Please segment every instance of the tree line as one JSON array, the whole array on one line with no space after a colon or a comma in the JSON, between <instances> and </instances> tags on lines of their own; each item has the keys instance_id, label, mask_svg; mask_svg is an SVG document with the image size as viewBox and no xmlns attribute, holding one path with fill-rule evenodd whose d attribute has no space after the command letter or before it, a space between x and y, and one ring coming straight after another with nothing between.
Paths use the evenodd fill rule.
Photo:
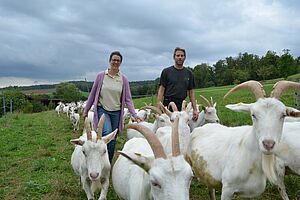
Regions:
<instances>
[{"instance_id":1,"label":"tree line","mask_svg":"<svg viewBox=\"0 0 300 200\"><path fill-rule=\"evenodd\" d=\"M291 75L300 73L300 56L294 58L288 49L284 49L281 55L279 55L273 51L268 51L264 56L260 57L257 55L247 53L240 53L235 57L227 57L224 59L218 61L211 66L208 63L204 63L197 65L193 68L189 67L193 72L195 79L196 88L202 88L207 87L228 85L237 84L249 80L255 80L260 81L279 78L286 78ZM3 102L5 98L14 100L14 110L21 110L31 112L38 112L49 108L41 103L43 99L58 99L67 102L82 100L87 99L82 94L82 92L89 92L94 82L80 81L72 81L51 85L41 85L18 87L16 86L3 89L0 93L0 106L3 107L8 106L9 101ZM133 96L148 95L156 94L159 86L159 77L154 80L130 82L131 91ZM57 88L53 95L36 95L29 98L25 95L21 93L22 90L37 89L46 89ZM50 107L52 109L55 105L51 103ZM3 114L0 108L0 116Z\"/></svg>"},{"instance_id":2,"label":"tree line","mask_svg":"<svg viewBox=\"0 0 300 200\"><path fill-rule=\"evenodd\" d=\"M264 56L260 57L257 55L246 53L240 53L235 57L230 56L224 59L218 60L215 64L211 65L204 63L197 65L194 68L188 67L194 73L196 88L203 88L215 86L220 86L238 84L245 81L250 80L264 81L265 80L281 78L286 78L294 74L300 73L300 56L294 58L288 49L284 49L281 56L273 51L268 51ZM141 82L135 85L131 85L132 94L135 95L156 94L159 83L159 77L151 82L149 81L144 84Z\"/></svg>"},{"instance_id":3,"label":"tree line","mask_svg":"<svg viewBox=\"0 0 300 200\"><path fill-rule=\"evenodd\" d=\"M245 53L241 53L236 57L227 57L224 59L217 61L212 67L207 64L202 64L198 65L191 69L194 73L195 77L196 87L199 88L214 86L219 86L237 84L249 80L255 80L259 81L280 78L286 78L291 75L295 74L300 73L300 56L295 58L290 54L290 50L284 49L282 55L278 55L273 51L268 51L264 56L260 57L256 55L252 54Z\"/></svg>"}]
</instances>

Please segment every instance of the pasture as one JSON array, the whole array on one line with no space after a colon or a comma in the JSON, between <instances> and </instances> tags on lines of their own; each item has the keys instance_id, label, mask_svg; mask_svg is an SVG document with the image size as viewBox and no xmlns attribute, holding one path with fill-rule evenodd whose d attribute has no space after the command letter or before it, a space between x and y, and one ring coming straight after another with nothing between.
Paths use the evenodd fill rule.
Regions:
<instances>
[{"instance_id":1,"label":"pasture","mask_svg":"<svg viewBox=\"0 0 300 200\"><path fill-rule=\"evenodd\" d=\"M58 117L54 110L40 113L31 114L13 113L0 118L0 139L1 143L0 148L1 155L0 168L0 199L8 200L11 199L21 199L32 200L37 199L66 200L87 199L79 183L79 178L72 170L70 162L70 158L74 147L69 141L80 136L82 129L82 120L80 126L80 131L74 133L68 118L64 115ZM212 96L217 103L218 114L222 124L233 126L247 124L251 123L250 114L236 113L225 108L225 104L242 102L247 103L254 102L255 98L252 93L245 91L240 91L224 100L223 96L232 86L220 87L201 89L195 92L197 97L201 94L208 98ZM296 200L300 198L300 177L290 176L286 176L285 182L290 199ZM190 199L194 200L199 199L208 199L207 188L196 180L193 180L190 190ZM279 193L274 185L268 184L267 188L263 194L256 200L268 200L281 199ZM295 107L295 95L293 90L288 90L281 98L286 105ZM134 100L136 108L142 107L146 103L150 104L153 98L149 97ZM120 150L125 142L125 132L122 136L117 138L117 150ZM109 187L108 200L117 200L118 198L114 192L112 186ZM269 95L272 85L268 84L264 86L268 96ZM220 191L217 191L217 198L220 199ZM199 98L197 103L204 103Z\"/></svg>"}]
</instances>

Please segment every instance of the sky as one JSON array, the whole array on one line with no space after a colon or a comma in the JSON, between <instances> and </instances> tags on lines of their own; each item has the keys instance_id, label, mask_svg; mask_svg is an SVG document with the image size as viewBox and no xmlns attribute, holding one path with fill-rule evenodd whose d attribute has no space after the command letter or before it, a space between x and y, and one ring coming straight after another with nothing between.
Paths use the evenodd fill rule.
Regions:
<instances>
[{"instance_id":1,"label":"sky","mask_svg":"<svg viewBox=\"0 0 300 200\"><path fill-rule=\"evenodd\" d=\"M121 52L123 56L121 71L132 81L153 80L159 77L162 69L175 63L172 56L174 48L178 46L186 49L187 55L185 65L193 68L196 64L206 63L212 66L218 61L230 56L235 57L240 53L246 52L261 56L265 55L268 50L275 51L279 56L283 53L282 49L289 49L294 58L300 56L300 1L294 0L189 0L50 0L0 0L0 87L58 83L67 81L80 80L94 81L97 73L108 68L108 60L111 52L117 50Z\"/></svg>"}]
</instances>

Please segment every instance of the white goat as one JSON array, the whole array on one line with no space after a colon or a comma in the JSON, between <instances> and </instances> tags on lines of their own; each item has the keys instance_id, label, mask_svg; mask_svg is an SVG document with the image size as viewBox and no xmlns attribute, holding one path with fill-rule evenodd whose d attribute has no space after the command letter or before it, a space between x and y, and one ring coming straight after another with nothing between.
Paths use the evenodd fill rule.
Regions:
<instances>
[{"instance_id":1,"label":"white goat","mask_svg":"<svg viewBox=\"0 0 300 200\"><path fill-rule=\"evenodd\" d=\"M170 118L167 114L160 112L162 111L153 106L146 106L141 109L150 109L157 114L155 114L155 121L152 123L143 121L138 124L140 124L147 127L148 128L154 133L156 133L157 129L161 127L167 126L171 126L172 124L170 120ZM128 140L135 137L144 137L143 135L136 130L134 129L127 129L127 140Z\"/></svg>"},{"instance_id":2,"label":"white goat","mask_svg":"<svg viewBox=\"0 0 300 200\"><path fill-rule=\"evenodd\" d=\"M281 140L276 150L275 165L275 170L277 177L276 182L272 182L277 185L280 192L281 197L285 200L288 200L289 198L286 192L286 190L284 182L284 177L286 173L286 169L289 169L289 173L295 174L299 176L300 176L300 137L299 132L300 126L300 122L285 122L283 126L283 131Z\"/></svg>"},{"instance_id":3,"label":"white goat","mask_svg":"<svg viewBox=\"0 0 300 200\"><path fill-rule=\"evenodd\" d=\"M143 134L144 134L145 138L134 138L126 142L120 156L118 158L112 170L112 180L114 189L119 197L126 200L179 200L189 200L189 189L193 173L189 165L180 153L178 135L176 132L178 124L178 118L175 122L173 134L173 142L172 157L167 157L161 144L154 133L149 130L149 129L138 124L131 124L127 126L136 129Z\"/></svg>"},{"instance_id":4,"label":"white goat","mask_svg":"<svg viewBox=\"0 0 300 200\"><path fill-rule=\"evenodd\" d=\"M61 102L59 102L55 109L55 111L56 111L58 116L60 116L60 112L64 111L63 110L64 104Z\"/></svg>"},{"instance_id":5,"label":"white goat","mask_svg":"<svg viewBox=\"0 0 300 200\"><path fill-rule=\"evenodd\" d=\"M104 137L102 137L102 129L105 118L103 114L99 121L97 130L98 134L94 131L91 131L91 122L86 117L85 124L86 133L82 135L79 139L71 140L72 143L76 144L74 151L71 158L71 162L73 169L80 177L81 182L88 199L94 199L94 194L96 190L101 188L101 192L99 200L106 200L107 190L108 192L110 171L111 168L108 156L107 145L115 136L117 132L117 130L111 133Z\"/></svg>"},{"instance_id":6,"label":"white goat","mask_svg":"<svg viewBox=\"0 0 300 200\"><path fill-rule=\"evenodd\" d=\"M190 101L187 107L190 111L189 114L189 120L188 124L192 132L196 127L202 126L206 123L219 123L220 121L218 115L217 117L216 103L213 102L212 98L211 97L211 102L207 100L204 96L200 95L200 96L207 104L207 106L202 106L202 111L198 113L198 118L195 122L192 118L193 118L193 110L191 107L191 103Z\"/></svg>"},{"instance_id":7,"label":"white goat","mask_svg":"<svg viewBox=\"0 0 300 200\"><path fill-rule=\"evenodd\" d=\"M170 104L169 104L172 108L173 112L172 112L168 109L162 106L161 106L165 113L169 115L171 121L174 121L178 116L179 120L179 125L178 130L179 134L180 148L182 154L186 156L187 149L190 142L190 129L188 125L189 115L188 113L191 111L187 110L186 104L186 101L182 101L182 110L178 111L176 104L174 102L170 102ZM168 126L158 128L156 134L162 144L164 148L166 153L169 154L172 150L171 146L172 142L171 136L172 134L172 127Z\"/></svg>"},{"instance_id":8,"label":"white goat","mask_svg":"<svg viewBox=\"0 0 300 200\"><path fill-rule=\"evenodd\" d=\"M264 191L266 183L266 175L271 180L276 181L276 177L273 166L274 156L274 151L278 148L282 133L283 122L286 115L295 115L295 113L291 113L289 108L285 106L282 102L278 100L282 92L289 87L300 87L300 84L292 83L279 84L274 87L270 98L264 98L265 93L261 84L255 81L248 81L235 87L226 94L225 97L230 94L242 88L246 88L251 89L256 96L256 103L246 104L241 103L233 105L227 105L226 107L232 110L240 112L243 111L251 113L253 125L251 126L228 127L218 124L207 124L202 127L197 128L193 131L188 153L188 159L198 179L203 182L208 186L210 193L210 198L215 199L214 188L222 188L221 200L227 200L232 198L235 193L243 197L251 198L259 195Z\"/></svg>"},{"instance_id":9,"label":"white goat","mask_svg":"<svg viewBox=\"0 0 300 200\"><path fill-rule=\"evenodd\" d=\"M79 114L75 112L74 107L71 107L70 116L69 115L71 123L73 127L73 129L74 131L79 130L80 119L80 115Z\"/></svg>"}]
</instances>

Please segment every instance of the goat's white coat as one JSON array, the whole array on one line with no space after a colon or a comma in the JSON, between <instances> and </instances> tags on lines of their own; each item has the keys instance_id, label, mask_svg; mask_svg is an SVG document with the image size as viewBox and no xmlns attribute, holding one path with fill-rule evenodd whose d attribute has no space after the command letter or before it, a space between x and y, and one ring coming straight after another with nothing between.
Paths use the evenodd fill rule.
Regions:
<instances>
[{"instance_id":1,"label":"goat's white coat","mask_svg":"<svg viewBox=\"0 0 300 200\"><path fill-rule=\"evenodd\" d=\"M172 122L177 116L179 119L178 131L179 135L179 142L181 154L185 155L187 151L188 146L190 142L190 129L188 125L189 115L188 116L189 110L185 110L187 111L176 111L172 112L170 119ZM164 148L166 154L170 154L172 151L172 127L170 126L166 126L157 129L156 134Z\"/></svg>"},{"instance_id":2,"label":"goat's white coat","mask_svg":"<svg viewBox=\"0 0 300 200\"><path fill-rule=\"evenodd\" d=\"M213 106L202 107L202 111L198 113L198 118L195 122L192 118L193 118L193 110L192 108L190 109L189 114L189 119L188 124L190 128L191 132L192 131L197 127L203 126L206 123L219 123L220 120L219 119L217 115L216 104L215 102ZM191 102L190 102L187 107L188 111L190 106L191 107Z\"/></svg>"},{"instance_id":3,"label":"goat's white coat","mask_svg":"<svg viewBox=\"0 0 300 200\"><path fill-rule=\"evenodd\" d=\"M160 114L162 115L155 115L156 118L154 122L152 123L143 121L138 123L148 128L153 132L156 133L157 129L161 127L167 126L171 126L172 124L168 115L164 114ZM136 130L132 129L127 129L127 140L128 140L135 137L139 137L143 138L144 136Z\"/></svg>"},{"instance_id":4,"label":"goat's white coat","mask_svg":"<svg viewBox=\"0 0 300 200\"><path fill-rule=\"evenodd\" d=\"M210 189L221 187L222 182L222 193L221 200L231 199L236 192L241 196L251 198L259 195L264 191L266 182L266 175L271 179L276 181L275 173L270 166L273 166L272 159L272 155L277 148L281 137L284 117L287 109L282 102L274 98L265 98L263 99L258 99L257 102L250 104L243 104L227 105L226 107L238 112L243 111L250 112L252 116L253 126L228 127L217 124L207 124L202 127L196 128L192 133L190 147L188 151L188 157L196 175L199 180L204 182ZM276 142L272 149L266 149L263 142L270 141Z\"/></svg>"},{"instance_id":5,"label":"goat's white coat","mask_svg":"<svg viewBox=\"0 0 300 200\"><path fill-rule=\"evenodd\" d=\"M84 142L83 146L79 145L76 145L71 157L71 164L73 169L75 173L79 175L83 188L85 191L88 199L94 199L94 195L95 191L101 188L101 192L99 200L105 200L107 194L109 183L110 170L111 168L108 156L107 148L106 144L112 140L116 136L117 130L105 136L100 140L96 140L97 134L92 130L92 141L88 140L85 132L79 139L71 141L73 142L80 143Z\"/></svg>"},{"instance_id":6,"label":"goat's white coat","mask_svg":"<svg viewBox=\"0 0 300 200\"><path fill-rule=\"evenodd\" d=\"M193 174L189 165L184 159L182 155L165 159L161 158L155 159L151 148L146 139L142 138L133 138L126 142L122 151L131 156L141 160L151 167L148 173L146 171L123 156L119 156L112 170L112 180L114 189L119 197L128 200L148 200L152 199L156 200L160 199L169 200L187 200L189 196L189 188L191 180ZM157 184L161 187L160 189Z\"/></svg>"}]
</instances>

